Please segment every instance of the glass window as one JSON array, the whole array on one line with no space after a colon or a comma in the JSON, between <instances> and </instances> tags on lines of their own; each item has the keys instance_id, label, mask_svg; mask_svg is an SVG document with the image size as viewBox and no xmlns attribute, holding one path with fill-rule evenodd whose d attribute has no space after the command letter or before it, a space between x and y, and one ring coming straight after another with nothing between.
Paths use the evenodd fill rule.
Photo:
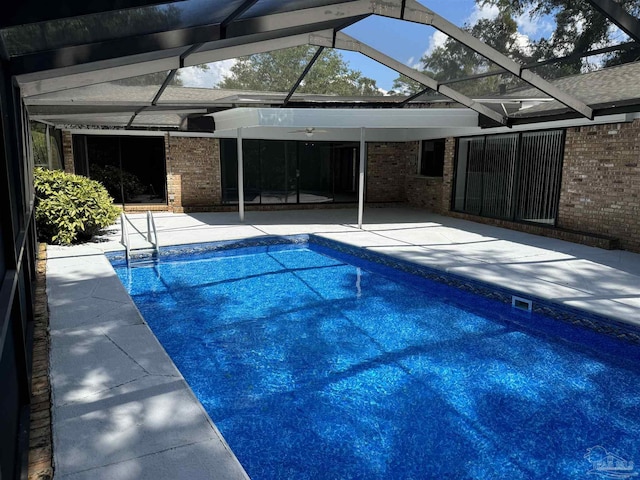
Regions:
<instances>
[{"instance_id":1,"label":"glass window","mask_svg":"<svg viewBox=\"0 0 640 480\"><path fill-rule=\"evenodd\" d=\"M221 180L222 194L222 203L238 203L238 176L237 169L238 165L237 160L237 143L236 139L220 139Z\"/></svg>"},{"instance_id":2,"label":"glass window","mask_svg":"<svg viewBox=\"0 0 640 480\"><path fill-rule=\"evenodd\" d=\"M454 210L482 216L555 225L559 198L564 142L564 132L560 130L549 131L465 138L458 141L455 175L453 205Z\"/></svg>"},{"instance_id":3,"label":"glass window","mask_svg":"<svg viewBox=\"0 0 640 480\"><path fill-rule=\"evenodd\" d=\"M424 140L421 145L421 152L419 170L419 174L423 176L436 177L443 177L446 139L438 139L436 140Z\"/></svg>"}]
</instances>

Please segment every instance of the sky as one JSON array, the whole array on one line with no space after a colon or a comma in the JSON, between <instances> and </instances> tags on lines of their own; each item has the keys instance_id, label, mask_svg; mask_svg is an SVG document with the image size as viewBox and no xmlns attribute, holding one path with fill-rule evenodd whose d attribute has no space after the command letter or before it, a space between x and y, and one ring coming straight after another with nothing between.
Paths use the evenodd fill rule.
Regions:
<instances>
[{"instance_id":1,"label":"sky","mask_svg":"<svg viewBox=\"0 0 640 480\"><path fill-rule=\"evenodd\" d=\"M419 65L420 58L438 46L443 44L447 37L433 28L408 22L375 16L371 16L347 28L343 32L365 43L387 55L409 66L415 67ZM497 7L480 7L472 0L420 0L422 4L456 25L473 24L480 18L491 18L499 13ZM399 76L396 72L358 53L341 51L342 56L352 69L360 71L363 75L374 79L381 90L385 93L391 89L394 79ZM232 59L210 64L207 71L193 68L186 68L181 70L180 76L185 86L209 88L215 84L228 73L234 63ZM519 35L524 45L529 38L536 39L550 34L553 28L552 19L533 19L526 13L517 19Z\"/></svg>"}]
</instances>

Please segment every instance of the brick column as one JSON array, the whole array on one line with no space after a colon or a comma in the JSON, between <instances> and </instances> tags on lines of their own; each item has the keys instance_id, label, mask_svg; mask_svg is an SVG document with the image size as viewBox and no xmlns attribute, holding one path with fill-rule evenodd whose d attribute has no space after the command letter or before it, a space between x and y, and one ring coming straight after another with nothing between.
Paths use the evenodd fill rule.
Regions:
<instances>
[{"instance_id":1,"label":"brick column","mask_svg":"<svg viewBox=\"0 0 640 480\"><path fill-rule=\"evenodd\" d=\"M446 214L446 213L451 211L451 207L453 188L455 154L456 140L452 137L446 138L442 187L441 208L441 212Z\"/></svg>"},{"instance_id":2,"label":"brick column","mask_svg":"<svg viewBox=\"0 0 640 480\"><path fill-rule=\"evenodd\" d=\"M62 130L62 144L63 156L64 168L65 172L70 173L75 173L74 157L73 148L72 136L71 132L67 130Z\"/></svg>"},{"instance_id":3,"label":"brick column","mask_svg":"<svg viewBox=\"0 0 640 480\"><path fill-rule=\"evenodd\" d=\"M167 187L169 198L169 204L176 213L192 207L206 207L221 204L221 181L219 140L211 138L167 136L165 140L167 171Z\"/></svg>"}]
</instances>

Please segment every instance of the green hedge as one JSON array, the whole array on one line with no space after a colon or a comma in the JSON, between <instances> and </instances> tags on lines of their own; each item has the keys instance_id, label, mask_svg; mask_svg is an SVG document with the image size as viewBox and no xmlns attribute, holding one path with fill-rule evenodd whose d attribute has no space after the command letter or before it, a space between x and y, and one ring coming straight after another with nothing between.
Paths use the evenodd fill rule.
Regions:
<instances>
[{"instance_id":1,"label":"green hedge","mask_svg":"<svg viewBox=\"0 0 640 480\"><path fill-rule=\"evenodd\" d=\"M103 186L98 182L84 177L63 172L35 167L34 172L34 182L36 197L36 224L40 240L49 243L61 244L65 245L89 239L103 228L114 223L119 213L119 209L113 205L113 201Z\"/></svg>"}]
</instances>

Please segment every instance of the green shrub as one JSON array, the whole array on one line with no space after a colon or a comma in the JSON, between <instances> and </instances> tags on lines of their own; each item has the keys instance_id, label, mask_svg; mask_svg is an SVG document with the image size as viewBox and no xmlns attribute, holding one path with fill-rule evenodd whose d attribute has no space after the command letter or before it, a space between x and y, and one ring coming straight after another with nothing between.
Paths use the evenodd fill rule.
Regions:
<instances>
[{"instance_id":1,"label":"green shrub","mask_svg":"<svg viewBox=\"0 0 640 480\"><path fill-rule=\"evenodd\" d=\"M68 174L62 171L48 170L38 167L34 168L34 182L36 197L36 222L39 238L49 243L68 244L89 239L103 228L114 223L119 213L119 209L113 205L113 201L104 187L100 183L78 175Z\"/></svg>"}]
</instances>

